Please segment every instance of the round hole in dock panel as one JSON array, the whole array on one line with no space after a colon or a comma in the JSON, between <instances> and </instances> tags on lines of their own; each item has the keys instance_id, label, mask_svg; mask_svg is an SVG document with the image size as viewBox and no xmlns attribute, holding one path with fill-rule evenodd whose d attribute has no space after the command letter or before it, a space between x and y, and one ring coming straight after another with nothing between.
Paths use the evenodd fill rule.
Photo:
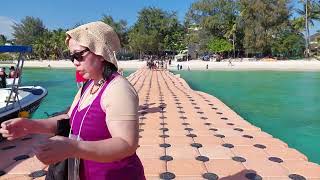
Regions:
<instances>
[{"instance_id":1,"label":"round hole in dock panel","mask_svg":"<svg viewBox=\"0 0 320 180\"><path fill-rule=\"evenodd\" d=\"M215 128L211 128L209 130L213 131L217 131L219 130Z\"/></svg>"},{"instance_id":2,"label":"round hole in dock panel","mask_svg":"<svg viewBox=\"0 0 320 180\"><path fill-rule=\"evenodd\" d=\"M198 156L197 155L196 160L200 161L205 162L209 161L209 158L205 156Z\"/></svg>"},{"instance_id":3,"label":"round hole in dock panel","mask_svg":"<svg viewBox=\"0 0 320 180\"><path fill-rule=\"evenodd\" d=\"M306 178L300 175L296 174L290 174L288 177L293 180L306 180Z\"/></svg>"},{"instance_id":4,"label":"round hole in dock panel","mask_svg":"<svg viewBox=\"0 0 320 180\"><path fill-rule=\"evenodd\" d=\"M164 155L166 156L162 156L161 155L160 160L167 161L172 161L173 159L173 157L172 156Z\"/></svg>"},{"instance_id":5,"label":"round hole in dock panel","mask_svg":"<svg viewBox=\"0 0 320 180\"><path fill-rule=\"evenodd\" d=\"M47 171L43 170L37 170L39 171L35 171L29 174L29 177L36 178L44 176L47 174Z\"/></svg>"},{"instance_id":6,"label":"round hole in dock panel","mask_svg":"<svg viewBox=\"0 0 320 180\"><path fill-rule=\"evenodd\" d=\"M17 156L13 159L16 161L23 160L30 158L30 156L28 155L19 155L21 156Z\"/></svg>"},{"instance_id":7,"label":"round hole in dock panel","mask_svg":"<svg viewBox=\"0 0 320 180\"><path fill-rule=\"evenodd\" d=\"M253 136L247 135L243 135L243 137L251 139L253 138Z\"/></svg>"},{"instance_id":8,"label":"round hole in dock panel","mask_svg":"<svg viewBox=\"0 0 320 180\"><path fill-rule=\"evenodd\" d=\"M234 130L241 132L245 131L244 130L240 128L234 128Z\"/></svg>"},{"instance_id":9,"label":"round hole in dock panel","mask_svg":"<svg viewBox=\"0 0 320 180\"><path fill-rule=\"evenodd\" d=\"M267 147L264 145L260 144L256 144L253 146L261 149L265 149Z\"/></svg>"},{"instance_id":10,"label":"round hole in dock panel","mask_svg":"<svg viewBox=\"0 0 320 180\"><path fill-rule=\"evenodd\" d=\"M158 137L164 138L168 138L170 136L168 135L161 135Z\"/></svg>"},{"instance_id":11,"label":"round hole in dock panel","mask_svg":"<svg viewBox=\"0 0 320 180\"><path fill-rule=\"evenodd\" d=\"M234 145L227 143L221 145L224 147L229 148L234 148Z\"/></svg>"},{"instance_id":12,"label":"round hole in dock panel","mask_svg":"<svg viewBox=\"0 0 320 180\"><path fill-rule=\"evenodd\" d=\"M161 173L160 175L160 179L169 180L174 179L176 177L175 174L174 174L170 172L164 172L166 173Z\"/></svg>"},{"instance_id":13,"label":"round hole in dock panel","mask_svg":"<svg viewBox=\"0 0 320 180\"><path fill-rule=\"evenodd\" d=\"M239 162L246 162L246 159L242 157L238 156L236 156L232 157L233 160Z\"/></svg>"},{"instance_id":14,"label":"round hole in dock panel","mask_svg":"<svg viewBox=\"0 0 320 180\"><path fill-rule=\"evenodd\" d=\"M217 135L213 135L220 138L225 138L225 136L220 134L215 134Z\"/></svg>"},{"instance_id":15,"label":"round hole in dock panel","mask_svg":"<svg viewBox=\"0 0 320 180\"><path fill-rule=\"evenodd\" d=\"M193 143L189 145L193 146L191 147L199 148L203 147L202 144L198 143Z\"/></svg>"},{"instance_id":16,"label":"round hole in dock panel","mask_svg":"<svg viewBox=\"0 0 320 180\"><path fill-rule=\"evenodd\" d=\"M262 180L262 177L259 175L255 173L248 173L244 176L248 179L251 180Z\"/></svg>"},{"instance_id":17,"label":"round hole in dock panel","mask_svg":"<svg viewBox=\"0 0 320 180\"><path fill-rule=\"evenodd\" d=\"M185 136L189 137L193 137L191 138L196 137L198 136L194 134L193 134L188 134Z\"/></svg>"},{"instance_id":18,"label":"round hole in dock panel","mask_svg":"<svg viewBox=\"0 0 320 180\"><path fill-rule=\"evenodd\" d=\"M218 175L217 175L213 173L209 173L211 172L207 173L206 173L201 176L205 179L212 180L218 180L219 179Z\"/></svg>"},{"instance_id":19,"label":"round hole in dock panel","mask_svg":"<svg viewBox=\"0 0 320 180\"><path fill-rule=\"evenodd\" d=\"M165 143L161 144L158 146L165 148L171 147L171 144Z\"/></svg>"},{"instance_id":20,"label":"round hole in dock panel","mask_svg":"<svg viewBox=\"0 0 320 180\"><path fill-rule=\"evenodd\" d=\"M269 157L268 159L271 161L279 163L282 163L284 161L280 158L276 157Z\"/></svg>"}]
</instances>

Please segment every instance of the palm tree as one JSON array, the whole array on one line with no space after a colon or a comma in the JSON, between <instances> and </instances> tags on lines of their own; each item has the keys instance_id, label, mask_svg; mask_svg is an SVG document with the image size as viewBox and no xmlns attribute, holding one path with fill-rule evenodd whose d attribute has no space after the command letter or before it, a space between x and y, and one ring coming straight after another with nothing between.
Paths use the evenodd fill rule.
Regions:
<instances>
[{"instance_id":1,"label":"palm tree","mask_svg":"<svg viewBox=\"0 0 320 180\"><path fill-rule=\"evenodd\" d=\"M301 17L299 17L303 19L305 23L306 48L305 53L306 57L310 56L309 55L309 51L310 33L309 27L311 26L309 25L314 26L314 21L320 21L320 2L318 2L314 0L300 0L304 5L303 11L302 9L298 9L296 10L297 12Z\"/></svg>"}]
</instances>

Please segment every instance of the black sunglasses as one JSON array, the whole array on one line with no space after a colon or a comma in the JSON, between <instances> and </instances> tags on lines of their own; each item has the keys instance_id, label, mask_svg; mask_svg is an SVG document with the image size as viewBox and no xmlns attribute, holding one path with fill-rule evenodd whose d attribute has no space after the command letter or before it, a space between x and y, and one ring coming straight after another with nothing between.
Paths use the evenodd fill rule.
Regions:
<instances>
[{"instance_id":1,"label":"black sunglasses","mask_svg":"<svg viewBox=\"0 0 320 180\"><path fill-rule=\"evenodd\" d=\"M69 58L73 63L74 61L75 60L76 60L80 62L83 61L83 54L86 52L90 51L89 48L87 48L83 50L82 51L76 52L72 54L71 53Z\"/></svg>"}]
</instances>

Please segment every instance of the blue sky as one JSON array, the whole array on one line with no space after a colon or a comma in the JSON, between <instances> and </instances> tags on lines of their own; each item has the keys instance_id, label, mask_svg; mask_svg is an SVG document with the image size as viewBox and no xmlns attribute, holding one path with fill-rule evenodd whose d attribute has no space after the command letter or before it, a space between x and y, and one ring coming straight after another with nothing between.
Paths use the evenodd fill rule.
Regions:
<instances>
[{"instance_id":1,"label":"blue sky","mask_svg":"<svg viewBox=\"0 0 320 180\"><path fill-rule=\"evenodd\" d=\"M0 22L0 34L4 34L9 37L13 37L9 34L12 32L11 26L13 22L19 22L26 16L39 17L44 23L47 28L52 29L73 27L75 24L99 20L102 16L104 14L113 16L115 20L123 19L127 21L130 26L136 21L138 13L143 7L157 7L167 11L176 11L180 20L183 21L185 13L186 13L192 3L197 0L112 0L114 1L108 0L31 0L9 1L1 1ZM315 33L317 29L320 30L320 23L317 23L315 28L311 28L311 34Z\"/></svg>"}]
</instances>

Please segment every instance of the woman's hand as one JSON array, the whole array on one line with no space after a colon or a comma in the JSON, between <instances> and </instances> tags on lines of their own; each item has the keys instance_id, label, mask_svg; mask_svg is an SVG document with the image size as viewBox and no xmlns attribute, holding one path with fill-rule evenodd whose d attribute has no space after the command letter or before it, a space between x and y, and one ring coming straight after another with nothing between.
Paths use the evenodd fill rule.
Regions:
<instances>
[{"instance_id":1,"label":"woman's hand","mask_svg":"<svg viewBox=\"0 0 320 180\"><path fill-rule=\"evenodd\" d=\"M1 122L0 134L3 134L1 135L9 140L12 140L23 137L31 133L32 133L33 123L33 121L26 118L17 118L9 120L8 120L2 123Z\"/></svg>"},{"instance_id":2,"label":"woman's hand","mask_svg":"<svg viewBox=\"0 0 320 180\"><path fill-rule=\"evenodd\" d=\"M74 157L74 155L77 149L77 143L79 143L75 140L72 140L68 138L61 136L55 136L51 138L46 142L42 143L41 143L34 148L35 153L37 158L43 163L47 165L55 163L66 159L70 157Z\"/></svg>"}]
</instances>

